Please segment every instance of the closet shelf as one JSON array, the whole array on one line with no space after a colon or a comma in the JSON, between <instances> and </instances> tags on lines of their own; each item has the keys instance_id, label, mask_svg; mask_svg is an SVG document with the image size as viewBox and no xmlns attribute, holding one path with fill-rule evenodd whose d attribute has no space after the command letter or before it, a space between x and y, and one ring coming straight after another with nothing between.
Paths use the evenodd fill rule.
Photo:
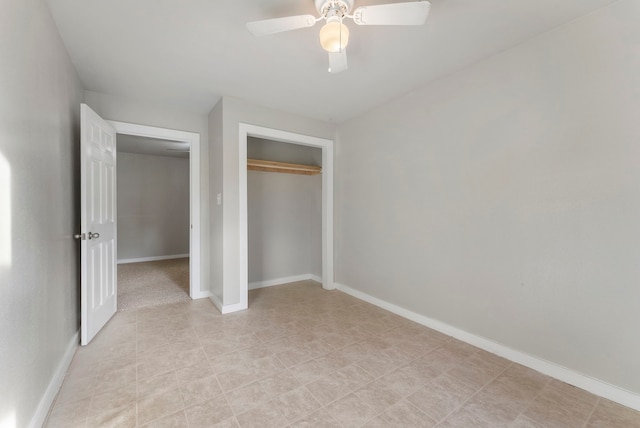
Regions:
<instances>
[{"instance_id":1,"label":"closet shelf","mask_svg":"<svg viewBox=\"0 0 640 428\"><path fill-rule=\"evenodd\" d=\"M316 175L321 173L322 169L320 166L305 165L301 164L296 164L273 161L269 161L253 159L247 159L247 169L254 171L274 172L307 175Z\"/></svg>"}]
</instances>

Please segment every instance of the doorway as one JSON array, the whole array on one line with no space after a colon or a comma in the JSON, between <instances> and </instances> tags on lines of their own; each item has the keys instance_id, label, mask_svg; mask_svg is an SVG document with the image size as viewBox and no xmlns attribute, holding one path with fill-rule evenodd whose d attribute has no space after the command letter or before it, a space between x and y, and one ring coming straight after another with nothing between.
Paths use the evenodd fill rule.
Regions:
<instances>
[{"instance_id":1,"label":"doorway","mask_svg":"<svg viewBox=\"0 0 640 428\"><path fill-rule=\"evenodd\" d=\"M121 311L191 300L189 294L189 231L190 227L189 208L189 144L181 141L161 140L117 133L116 149L117 153L117 261L117 309Z\"/></svg>"},{"instance_id":2,"label":"doorway","mask_svg":"<svg viewBox=\"0 0 640 428\"><path fill-rule=\"evenodd\" d=\"M118 255L119 263L136 262L129 265L119 264L119 268L125 266L133 271L133 275L146 274L167 279L167 287L163 295L153 296L150 300L151 304L168 302L182 292L177 288L171 289L169 282L179 283L185 280L185 272L188 276L188 285L185 290L191 299L206 297L207 293L201 291L200 212L200 135L193 133L114 121L106 121L116 130L118 147L129 146L126 150L135 152L122 159L133 166L137 163L139 167L148 169L146 180L153 179L152 175L164 166L174 168L182 162L188 171L187 183L188 191L182 202L174 200L173 203L187 204L188 212L177 211L171 214L179 218L184 217L186 231L180 231L177 224L164 239L157 233L148 233L143 237L144 231L140 231L138 236L127 236L142 251L157 251L162 247L171 254L154 255L147 257L136 257L133 253ZM156 227L167 220L168 213L159 212ZM172 181L181 180L176 170L176 177L163 176L162 179L170 185ZM154 195L140 195L139 204L149 205L148 199ZM131 218L130 226L143 222L144 218ZM132 230L122 230L124 224L118 227L118 234L126 233L132 235ZM150 160L162 153L164 160ZM131 193L130 198L135 200L137 195ZM162 191L153 183L146 183L157 187L156 191ZM183 243L186 237L189 243ZM124 274L122 280L128 280ZM165 209L171 209L169 204ZM168 295L176 292L174 296Z\"/></svg>"},{"instance_id":3,"label":"doorway","mask_svg":"<svg viewBox=\"0 0 640 428\"><path fill-rule=\"evenodd\" d=\"M322 155L322 234L321 238L322 244L321 257L322 261L321 278L322 287L327 290L335 289L333 266L333 140L324 139L280 130L241 123L239 127L239 243L240 254L239 273L240 302L233 308L227 308L226 313L248 308L248 293L249 289L248 268L248 221L247 198L247 151L248 139L251 137L299 145L320 148Z\"/></svg>"}]
</instances>

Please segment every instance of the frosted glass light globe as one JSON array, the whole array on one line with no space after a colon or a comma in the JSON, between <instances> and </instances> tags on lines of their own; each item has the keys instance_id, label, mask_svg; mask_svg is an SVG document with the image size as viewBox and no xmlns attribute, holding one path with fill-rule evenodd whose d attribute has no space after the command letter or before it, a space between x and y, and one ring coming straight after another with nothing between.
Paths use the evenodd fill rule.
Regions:
<instances>
[{"instance_id":1,"label":"frosted glass light globe","mask_svg":"<svg viewBox=\"0 0 640 428\"><path fill-rule=\"evenodd\" d=\"M322 27L319 34L321 46L327 51L335 53L340 52L347 47L349 36L349 29L344 24L339 21L332 21L334 22L329 22Z\"/></svg>"}]
</instances>

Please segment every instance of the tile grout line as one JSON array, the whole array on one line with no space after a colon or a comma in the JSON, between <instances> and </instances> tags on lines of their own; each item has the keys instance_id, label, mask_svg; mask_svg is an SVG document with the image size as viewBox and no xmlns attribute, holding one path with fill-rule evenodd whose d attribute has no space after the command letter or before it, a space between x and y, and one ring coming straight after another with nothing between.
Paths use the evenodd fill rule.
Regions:
<instances>
[{"instance_id":1,"label":"tile grout line","mask_svg":"<svg viewBox=\"0 0 640 428\"><path fill-rule=\"evenodd\" d=\"M211 361L210 363L208 356L207 359L207 363L211 369L221 390L221 394L224 398L227 406L228 406L231 411L232 416L230 417L233 418L237 421L237 416L227 396L226 392L222 386L222 385L218 377L218 373L211 367ZM231 418L229 418L224 419L227 420Z\"/></svg>"},{"instance_id":2,"label":"tile grout line","mask_svg":"<svg viewBox=\"0 0 640 428\"><path fill-rule=\"evenodd\" d=\"M431 353L443 348L448 343L455 339L449 335L449 340L447 340L437 347L428 352L422 354L403 366L403 368ZM420 389L431 383L436 379L444 374L445 374L449 371L443 371L434 378L409 393L396 402L392 406L406 399L412 395ZM420 409L411 402L407 401L408 404L422 414L426 416L438 424L438 423L432 416L425 412ZM381 416L390 406L379 413L376 417ZM467 357L468 358L478 352L477 351ZM450 370L463 363L461 363L451 368Z\"/></svg>"},{"instance_id":3,"label":"tile grout line","mask_svg":"<svg viewBox=\"0 0 640 428\"><path fill-rule=\"evenodd\" d=\"M404 365L395 368L377 377L373 377L369 382L363 385L359 385L357 390L350 390L345 394L326 404L321 404L316 396L310 391L311 394L321 405L320 409L326 411L332 419L336 419L327 410L328 406L339 401L348 395L352 394L359 398L355 393L363 387L377 381L387 375L407 366L412 362L416 361L424 356L441 348L453 338L450 338L439 346L412 359ZM371 339L381 339L380 335L369 335L369 336L358 341L353 342L339 348L333 348L328 354L332 352L341 350L353 345L361 343ZM336 370L331 371L324 375L323 377L337 372L349 366L355 366L372 376L372 374L365 369L359 366L358 363L346 358L350 361L346 366ZM374 416L366 420L363 425L383 414L388 409L385 408ZM315 361L323 356L314 358L299 364L304 364L311 361ZM411 392L393 404L394 405L411 395ZM388 349L393 348L393 344L380 351L381 352ZM318 380L306 384L302 384L305 389L308 384L316 382ZM390 328L382 332L384 333L392 330L395 328ZM372 410L377 411L374 409L365 403L366 406ZM426 415L424 412L420 411L421 413Z\"/></svg>"},{"instance_id":4,"label":"tile grout line","mask_svg":"<svg viewBox=\"0 0 640 428\"><path fill-rule=\"evenodd\" d=\"M428 352L424 353L417 357L412 359L401 367L397 367L393 370L387 372L380 376L375 378L370 382L365 385L367 385L377 381L381 379L385 376L407 366L411 363L416 361L426 355L436 350L441 348L448 341ZM381 416L385 413L387 409L395 405L413 393L413 392L404 396L400 399L396 401L391 405L381 411L376 413L376 415L366 420L361 426L365 425L371 421ZM353 363L358 367L368 373L367 370L357 365L357 363ZM394 327L384 331L381 333L385 333L388 331L394 330ZM384 350L395 347L395 345L390 346ZM380 335L375 335L374 338L380 338ZM421 413L426 414L418 409ZM354 395L356 391L353 391ZM374 411L377 409L373 409Z\"/></svg>"},{"instance_id":5,"label":"tile grout line","mask_svg":"<svg viewBox=\"0 0 640 428\"><path fill-rule=\"evenodd\" d=\"M226 420L233 418L239 423L237 417L238 416L251 410L250 409L245 412L241 412L237 413L231 405L227 392L231 392L244 387L250 385L255 382L250 382L246 384L241 385L228 391L223 388L218 377L218 373L211 367L211 363L209 357L205 355L207 359L207 363L214 374L214 375L219 386L220 386L221 394L224 398L227 405L231 411L232 415L230 418L226 418ZM234 351L216 356L219 357L239 351L239 349L235 348ZM246 364L244 360L240 356L240 359L245 367L253 372ZM256 379L255 383L257 383L261 386L260 381ZM201 344L200 338L198 339ZM260 340L259 336L257 340ZM271 402L271 397L269 397Z\"/></svg>"},{"instance_id":6,"label":"tile grout line","mask_svg":"<svg viewBox=\"0 0 640 428\"><path fill-rule=\"evenodd\" d=\"M187 422L187 427L189 426L189 422L186 411L187 407L183 395L183 386L177 376L177 368L175 358L174 360L174 370L176 378L176 382L178 386L178 392L180 396L180 400L182 401L182 405L180 410L183 414L184 417ZM193 334L198 342L200 348L202 348L202 344L191 323L191 319L185 314L182 314L186 316L189 323L189 330L193 332ZM169 347L172 357L174 356L174 352L170 342ZM172 340L168 338L169 342ZM208 359L207 360L207 364L209 364ZM177 413L176 411L171 414ZM170 414L165 416L170 416ZM184 310L181 311L184 312ZM206 353L205 356L206 359Z\"/></svg>"},{"instance_id":7,"label":"tile grout line","mask_svg":"<svg viewBox=\"0 0 640 428\"><path fill-rule=\"evenodd\" d=\"M220 385L215 372L211 366L210 362L208 357L204 351L204 347L201 340L199 336L193 327L194 336L195 335L200 347L203 351L207 364L216 378L216 382L222 391L221 385ZM189 428L191 424L187 415L187 409L196 405L196 404L189 403L189 407L184 401L184 399L182 396L182 388L179 381L176 379L181 396L183 400L183 410L184 417L187 423L187 428Z\"/></svg>"},{"instance_id":8,"label":"tile grout line","mask_svg":"<svg viewBox=\"0 0 640 428\"><path fill-rule=\"evenodd\" d=\"M585 421L583 425L583 428L588 426L591 419L596 410L596 409L599 405L601 400L601 397L597 397L597 398L594 405Z\"/></svg>"},{"instance_id":9,"label":"tile grout line","mask_svg":"<svg viewBox=\"0 0 640 428\"><path fill-rule=\"evenodd\" d=\"M96 393L97 383L97 373L96 373L92 376L94 376L91 392L90 400L85 419L85 427L90 428L88 425L89 425L89 418L94 402ZM87 346L89 345L84 345Z\"/></svg>"},{"instance_id":10,"label":"tile grout line","mask_svg":"<svg viewBox=\"0 0 640 428\"><path fill-rule=\"evenodd\" d=\"M407 366L412 363L437 350L443 348L445 344L449 342L449 340L441 345L435 348L428 352L426 352L411 360L403 366L376 378L369 383L377 381L388 374ZM403 397L399 400L395 402L392 406L405 399L414 393L414 392L432 382L433 380L432 378L431 380L415 390ZM389 406L378 413L373 418L369 419L366 423L382 415L390 406ZM432 416L431 416L414 406L413 407L433 420ZM438 374L437 378L444 373L445 372ZM411 405L413 403L408 403Z\"/></svg>"},{"instance_id":11,"label":"tile grout line","mask_svg":"<svg viewBox=\"0 0 640 428\"><path fill-rule=\"evenodd\" d=\"M518 414L514 420L514 421L518 419L521 416L525 416L526 411L528 410L538 397L542 394L549 383L551 382L552 378L548 377L545 383L530 401L528 402L526 407Z\"/></svg>"},{"instance_id":12,"label":"tile grout line","mask_svg":"<svg viewBox=\"0 0 640 428\"><path fill-rule=\"evenodd\" d=\"M443 348L445 344L449 343L453 339L451 336L450 339L444 342L444 343L428 352L424 353L417 357L413 359L408 363L403 366L404 367L408 366L409 364L418 360L431 353ZM401 401L405 399L414 393L419 389L424 387L431 382L459 365L463 363L461 361L458 365L452 367L448 370L440 373L433 379L423 385L419 388L403 397L399 400L394 403L394 405ZM394 372L392 371L374 379L372 382L374 382L380 379L388 374ZM422 410L418 409L419 411L435 421L432 416ZM383 414L387 409L385 409L369 420L369 421ZM468 358L480 351L477 351L467 357ZM397 368L393 371L401 369ZM414 407L417 409L417 407L413 406Z\"/></svg>"},{"instance_id":13,"label":"tile grout line","mask_svg":"<svg viewBox=\"0 0 640 428\"><path fill-rule=\"evenodd\" d=\"M436 426L440 425L455 412L461 409L474 397L484 389L488 385L503 374L507 369L511 367L514 363L510 361L510 363L501 372L491 379L485 383L475 392L464 401L460 405L450 412L441 420L437 422ZM447 373L454 368L462 364L462 362L456 366L451 368ZM482 351L483 350L478 350L474 355Z\"/></svg>"},{"instance_id":14,"label":"tile grout line","mask_svg":"<svg viewBox=\"0 0 640 428\"><path fill-rule=\"evenodd\" d=\"M169 372L157 374L147 377L147 379L152 379L156 377L164 375L168 373L173 373L176 378L176 383L178 387L178 391L180 395L180 400L182 401L182 405L180 409L174 412L162 415L149 421L145 425L152 423L161 419L169 416L180 411L185 411L185 407L181 392L180 384L177 378L177 370L174 359L174 364L172 364L173 369ZM175 353L171 347L171 341L168 335L168 330L166 324L162 329L164 338L166 338L168 345L170 354L173 359ZM137 408L138 404L136 401L136 416L137 414ZM180 314L187 316L186 315L181 312L183 312L182 308ZM137 426L139 426L139 422L137 419ZM136 344L136 352L137 350L137 341ZM175 303L179 305L179 302ZM151 394L152 397L155 394ZM185 417L186 419L186 412Z\"/></svg>"},{"instance_id":15,"label":"tile grout line","mask_svg":"<svg viewBox=\"0 0 640 428\"><path fill-rule=\"evenodd\" d=\"M411 360L406 364L402 366L373 379L369 384L381 379L385 376L407 366L411 363L416 361L434 351L443 347L444 344ZM398 400L393 404L384 409L371 418L366 421L365 424L384 414L387 409L398 403L414 393L416 391L412 391L412 392ZM432 417L419 409L416 409L430 418L433 419ZM426 386L426 384L432 382L430 381L421 386L422 387ZM446 343L449 341L445 342ZM358 363L353 363L356 364Z\"/></svg>"},{"instance_id":16,"label":"tile grout line","mask_svg":"<svg viewBox=\"0 0 640 428\"><path fill-rule=\"evenodd\" d=\"M277 352L271 354L279 363L283 365L285 371L295 378L301 385L280 395L288 394L287 393L299 388L304 388L320 406L320 407L303 415L292 422L289 422L280 408L274 401L274 397L269 394L269 401L272 403L285 419L287 423L287 427L291 426L294 423L301 420L314 413L321 410L325 410L325 408L315 395L308 390L305 384L300 381L295 374L291 373L289 369L293 367L314 361L334 351L335 349L325 342L331 349L330 351L317 357L314 357L289 367L286 366L282 360L278 357ZM267 349L271 350L265 342L258 336L257 337L263 346L267 346ZM309 329L305 329L292 335L307 333ZM286 337L286 333L272 340L273 341ZM262 387L262 379L257 379L257 383ZM245 364L247 363L243 360Z\"/></svg>"}]
</instances>

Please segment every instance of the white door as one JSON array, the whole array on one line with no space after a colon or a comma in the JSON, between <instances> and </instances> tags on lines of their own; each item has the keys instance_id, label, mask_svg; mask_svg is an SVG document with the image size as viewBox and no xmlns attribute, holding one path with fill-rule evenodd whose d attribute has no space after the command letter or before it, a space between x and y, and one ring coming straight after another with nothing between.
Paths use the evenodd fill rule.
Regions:
<instances>
[{"instance_id":1,"label":"white door","mask_svg":"<svg viewBox=\"0 0 640 428\"><path fill-rule=\"evenodd\" d=\"M87 345L114 314L117 308L116 247L116 134L114 129L85 104L81 104L81 248L81 345Z\"/></svg>"}]
</instances>

